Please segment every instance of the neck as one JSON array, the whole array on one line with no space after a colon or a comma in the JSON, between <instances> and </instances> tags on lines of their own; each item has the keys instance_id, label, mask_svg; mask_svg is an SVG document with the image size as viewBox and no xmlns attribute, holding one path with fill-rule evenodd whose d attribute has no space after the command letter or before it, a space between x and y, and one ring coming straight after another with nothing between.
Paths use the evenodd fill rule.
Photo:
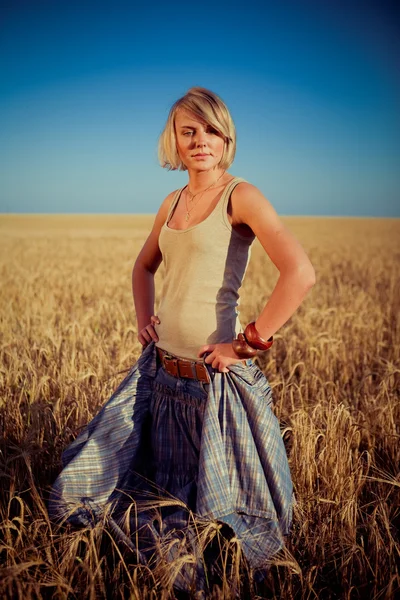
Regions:
<instances>
[{"instance_id":1,"label":"neck","mask_svg":"<svg viewBox=\"0 0 400 600\"><path fill-rule=\"evenodd\" d=\"M203 190L215 182L221 177L218 183L222 181L223 177L220 176L224 173L224 169L217 168L212 170L204 171L197 171L190 169L188 170L189 178L188 186L189 186L191 192L194 194Z\"/></svg>"}]
</instances>

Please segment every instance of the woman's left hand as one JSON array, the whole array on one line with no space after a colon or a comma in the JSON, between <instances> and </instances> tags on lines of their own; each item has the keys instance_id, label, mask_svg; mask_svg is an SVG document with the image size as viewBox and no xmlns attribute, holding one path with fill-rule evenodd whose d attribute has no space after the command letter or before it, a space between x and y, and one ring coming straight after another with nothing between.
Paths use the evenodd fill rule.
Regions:
<instances>
[{"instance_id":1,"label":"woman's left hand","mask_svg":"<svg viewBox=\"0 0 400 600\"><path fill-rule=\"evenodd\" d=\"M217 344L211 344L202 346L199 350L198 356L201 357L206 353L211 353L204 359L207 364L211 364L214 369L218 369L220 372L227 373L229 372L228 366L239 362L244 359L238 357L234 351L231 343L221 343Z\"/></svg>"}]
</instances>

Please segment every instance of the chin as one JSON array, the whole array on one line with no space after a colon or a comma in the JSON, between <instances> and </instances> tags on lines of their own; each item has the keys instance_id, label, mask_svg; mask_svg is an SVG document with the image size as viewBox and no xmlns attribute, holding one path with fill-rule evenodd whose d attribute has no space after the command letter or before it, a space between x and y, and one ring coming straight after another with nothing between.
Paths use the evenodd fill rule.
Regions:
<instances>
[{"instance_id":1,"label":"chin","mask_svg":"<svg viewBox=\"0 0 400 600\"><path fill-rule=\"evenodd\" d=\"M201 172L206 171L210 171L214 170L218 168L218 163L212 164L207 163L203 163L201 164L197 164L193 165L193 170Z\"/></svg>"}]
</instances>

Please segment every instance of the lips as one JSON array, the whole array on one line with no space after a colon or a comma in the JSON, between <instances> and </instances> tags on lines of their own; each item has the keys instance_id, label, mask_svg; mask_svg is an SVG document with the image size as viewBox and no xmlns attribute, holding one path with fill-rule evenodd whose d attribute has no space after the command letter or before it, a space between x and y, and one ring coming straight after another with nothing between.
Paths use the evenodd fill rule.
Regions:
<instances>
[{"instance_id":1,"label":"lips","mask_svg":"<svg viewBox=\"0 0 400 600\"><path fill-rule=\"evenodd\" d=\"M198 156L203 157L211 155L209 154L199 153L194 155L195 157Z\"/></svg>"}]
</instances>

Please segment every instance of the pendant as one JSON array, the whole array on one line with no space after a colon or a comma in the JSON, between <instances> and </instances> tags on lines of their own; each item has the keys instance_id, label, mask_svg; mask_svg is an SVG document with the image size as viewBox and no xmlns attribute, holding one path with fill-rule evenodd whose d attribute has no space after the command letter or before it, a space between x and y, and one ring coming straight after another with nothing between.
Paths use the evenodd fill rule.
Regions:
<instances>
[{"instance_id":1,"label":"pendant","mask_svg":"<svg viewBox=\"0 0 400 600\"><path fill-rule=\"evenodd\" d=\"M186 218L185 219L187 223L188 221L190 216L188 211L186 214Z\"/></svg>"}]
</instances>

